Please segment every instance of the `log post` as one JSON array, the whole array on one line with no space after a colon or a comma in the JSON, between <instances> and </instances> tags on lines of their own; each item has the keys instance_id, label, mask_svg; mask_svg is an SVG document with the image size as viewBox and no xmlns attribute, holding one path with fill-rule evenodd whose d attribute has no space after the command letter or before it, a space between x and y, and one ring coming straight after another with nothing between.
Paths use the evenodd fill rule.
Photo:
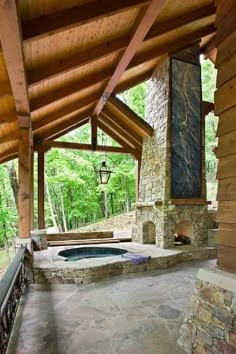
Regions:
<instances>
[{"instance_id":1,"label":"log post","mask_svg":"<svg viewBox=\"0 0 236 354\"><path fill-rule=\"evenodd\" d=\"M44 151L39 151L38 154L38 229L45 229L45 155Z\"/></svg>"},{"instance_id":2,"label":"log post","mask_svg":"<svg viewBox=\"0 0 236 354\"><path fill-rule=\"evenodd\" d=\"M31 215L33 214L32 209L33 205L32 204L33 195L32 190L33 181L32 170L32 133L30 120L30 116L27 114L18 114L19 136L19 140L18 153L19 157L18 170L19 179L18 200L18 208L19 212L18 223L18 234L20 238L29 238L31 229L32 221Z\"/></svg>"},{"instance_id":3,"label":"log post","mask_svg":"<svg viewBox=\"0 0 236 354\"><path fill-rule=\"evenodd\" d=\"M216 152L219 161L217 174L218 184L218 190L217 199L219 202L217 220L219 224L218 237L218 253L217 262L218 266L224 269L236 272L236 163L236 86L236 60L235 43L236 39L235 4L235 0L216 0L217 9L216 18L217 33L216 38L217 49L216 68L218 69L217 76L217 90L215 93L215 114L219 116L219 121L217 134L218 140L218 146Z\"/></svg>"}]
</instances>

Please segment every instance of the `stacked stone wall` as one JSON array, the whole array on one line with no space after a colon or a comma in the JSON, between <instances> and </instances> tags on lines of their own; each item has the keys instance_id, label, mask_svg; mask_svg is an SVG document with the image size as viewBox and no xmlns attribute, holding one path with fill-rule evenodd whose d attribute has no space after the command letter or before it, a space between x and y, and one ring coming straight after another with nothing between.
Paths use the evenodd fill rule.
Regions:
<instances>
[{"instance_id":1,"label":"stacked stone wall","mask_svg":"<svg viewBox=\"0 0 236 354\"><path fill-rule=\"evenodd\" d=\"M170 196L165 195L168 189L165 184L168 183L168 178L167 174L170 169L168 165L168 153L169 149L167 136L168 132L169 100L169 70L170 62L168 58L160 64L157 72L150 81L148 88L147 107L146 120L154 129L154 134L152 138L144 137L142 156L141 173L140 184L139 201L151 202L159 199L164 200Z\"/></svg>"},{"instance_id":2,"label":"stacked stone wall","mask_svg":"<svg viewBox=\"0 0 236 354\"><path fill-rule=\"evenodd\" d=\"M236 354L236 294L232 292L204 281L198 279L195 286L194 293L191 299L190 305L181 329L181 335L179 341L180 344L188 354L196 353L197 354Z\"/></svg>"}]
</instances>

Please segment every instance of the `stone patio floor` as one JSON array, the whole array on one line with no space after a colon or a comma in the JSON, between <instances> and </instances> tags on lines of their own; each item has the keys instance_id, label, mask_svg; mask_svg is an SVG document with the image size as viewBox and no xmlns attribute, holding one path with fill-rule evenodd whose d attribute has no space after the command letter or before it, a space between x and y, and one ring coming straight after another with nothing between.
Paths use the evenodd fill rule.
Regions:
<instances>
[{"instance_id":1,"label":"stone patio floor","mask_svg":"<svg viewBox=\"0 0 236 354\"><path fill-rule=\"evenodd\" d=\"M32 285L22 298L17 315L7 353L12 354L126 354L183 354L182 349L178 347L177 343L180 327L183 321L185 311L190 299L199 267L214 266L215 260L205 261L182 264L168 269L117 277L104 281L84 286L51 284L43 285Z\"/></svg>"}]
</instances>

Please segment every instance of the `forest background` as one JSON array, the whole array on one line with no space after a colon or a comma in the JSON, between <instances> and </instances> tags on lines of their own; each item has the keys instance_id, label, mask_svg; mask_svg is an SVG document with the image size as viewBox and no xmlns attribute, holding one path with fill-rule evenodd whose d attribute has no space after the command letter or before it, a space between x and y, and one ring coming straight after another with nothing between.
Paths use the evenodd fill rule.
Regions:
<instances>
[{"instance_id":1,"label":"forest background","mask_svg":"<svg viewBox=\"0 0 236 354\"><path fill-rule=\"evenodd\" d=\"M47 227L56 227L61 231L65 231L77 229L81 226L115 214L130 210L135 200L135 162L129 155L113 154L110 161L109 156L102 156L98 153L52 149L46 155L46 183L45 214ZM17 159L4 164L0 165L0 248L10 244L13 236L17 234ZM207 194L208 200L215 200L216 190L216 159L212 149L217 143L216 139L217 119L211 112L206 119L206 137L205 144L206 160ZM141 117L145 118L147 82L145 82L119 95L122 100ZM202 62L202 78L203 100L213 102L215 89L216 71L212 63L208 60ZM95 171L99 168L104 157L114 165L114 171L107 186L99 185ZM90 129L87 125L78 130L68 134L59 140L86 143L90 142ZM35 181L34 188L35 228L37 228L37 155L35 153ZM98 143L116 146L116 142L98 131Z\"/></svg>"}]
</instances>

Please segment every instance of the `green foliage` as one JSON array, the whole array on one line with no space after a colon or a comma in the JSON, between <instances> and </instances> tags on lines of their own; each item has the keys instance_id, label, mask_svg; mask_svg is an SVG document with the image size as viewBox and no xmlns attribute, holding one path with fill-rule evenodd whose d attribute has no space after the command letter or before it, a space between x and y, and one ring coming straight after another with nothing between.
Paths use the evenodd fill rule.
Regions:
<instances>
[{"instance_id":1,"label":"green foliage","mask_svg":"<svg viewBox=\"0 0 236 354\"><path fill-rule=\"evenodd\" d=\"M0 246L4 245L11 240L14 234L16 234L17 228L17 212L13 194L11 187L6 163L5 165L0 165Z\"/></svg>"},{"instance_id":2,"label":"green foliage","mask_svg":"<svg viewBox=\"0 0 236 354\"><path fill-rule=\"evenodd\" d=\"M213 115L215 114L211 113L205 118L205 143L206 165L207 191L207 198L210 200L216 200L216 192L217 188L216 175L217 160L215 155L212 150L217 145L216 132L217 132L218 118ZM210 60L204 60L201 65L202 71L202 96L204 101L214 102L214 94L216 87L216 71L213 64Z\"/></svg>"},{"instance_id":3,"label":"green foliage","mask_svg":"<svg viewBox=\"0 0 236 354\"><path fill-rule=\"evenodd\" d=\"M141 117L143 118L145 117L146 105L147 84L147 81L146 81L126 91L117 96L125 103L137 114Z\"/></svg>"}]
</instances>

